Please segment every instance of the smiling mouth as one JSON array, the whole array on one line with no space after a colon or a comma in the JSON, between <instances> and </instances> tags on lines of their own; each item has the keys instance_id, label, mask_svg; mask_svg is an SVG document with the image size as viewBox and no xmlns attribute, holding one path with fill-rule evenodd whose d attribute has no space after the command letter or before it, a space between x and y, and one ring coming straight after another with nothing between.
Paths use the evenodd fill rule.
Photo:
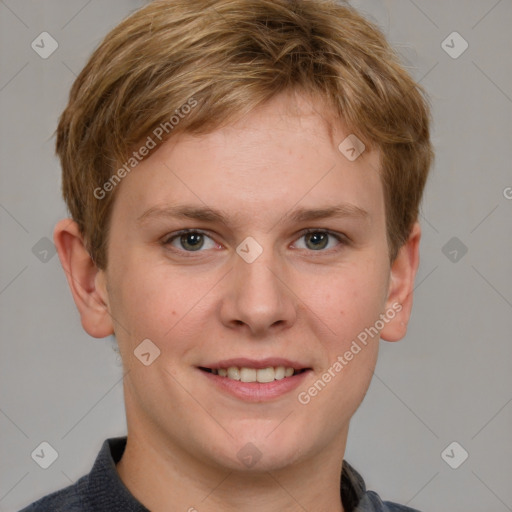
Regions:
<instances>
[{"instance_id":1,"label":"smiling mouth","mask_svg":"<svg viewBox=\"0 0 512 512\"><path fill-rule=\"evenodd\" d=\"M253 382L266 383L289 378L309 370L309 368L297 369L290 367L279 366L275 367L268 367L259 369L246 367L233 367L226 368L210 369L212 368L199 367L200 370L232 380L250 383Z\"/></svg>"}]
</instances>

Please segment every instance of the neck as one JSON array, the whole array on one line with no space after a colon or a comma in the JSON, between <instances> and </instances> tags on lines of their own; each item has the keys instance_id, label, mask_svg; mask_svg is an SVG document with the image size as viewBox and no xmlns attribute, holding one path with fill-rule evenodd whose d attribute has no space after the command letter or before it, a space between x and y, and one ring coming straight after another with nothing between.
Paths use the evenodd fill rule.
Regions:
<instances>
[{"instance_id":1,"label":"neck","mask_svg":"<svg viewBox=\"0 0 512 512\"><path fill-rule=\"evenodd\" d=\"M280 469L257 471L253 469L240 471L220 467L198 459L182 450L167 439L155 435L139 435L138 431L129 429L127 445L117 468L120 478L136 499L153 512L173 512L177 511L198 512L240 512L293 512L307 510L334 512L343 512L340 494L341 468L346 439L334 451L332 445L313 459L309 458Z\"/></svg>"}]
</instances>

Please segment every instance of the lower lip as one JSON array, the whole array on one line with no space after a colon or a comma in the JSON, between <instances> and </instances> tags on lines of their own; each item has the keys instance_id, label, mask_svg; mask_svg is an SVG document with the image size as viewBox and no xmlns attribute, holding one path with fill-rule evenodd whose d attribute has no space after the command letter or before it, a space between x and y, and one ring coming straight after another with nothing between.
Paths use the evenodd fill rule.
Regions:
<instances>
[{"instance_id":1,"label":"lower lip","mask_svg":"<svg viewBox=\"0 0 512 512\"><path fill-rule=\"evenodd\" d=\"M278 380L267 383L253 382L244 382L235 380L198 369L197 370L222 390L240 399L255 402L261 402L271 400L281 396L297 388L304 380L311 370L307 370L298 374Z\"/></svg>"}]
</instances>

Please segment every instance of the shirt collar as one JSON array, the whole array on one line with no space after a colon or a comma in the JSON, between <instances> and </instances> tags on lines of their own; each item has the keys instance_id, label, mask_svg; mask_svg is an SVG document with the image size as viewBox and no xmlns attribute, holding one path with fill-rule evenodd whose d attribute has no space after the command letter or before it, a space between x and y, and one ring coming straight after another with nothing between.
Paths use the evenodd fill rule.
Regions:
<instances>
[{"instance_id":1,"label":"shirt collar","mask_svg":"<svg viewBox=\"0 0 512 512\"><path fill-rule=\"evenodd\" d=\"M121 458L126 445L127 437L122 437L110 438L105 440L97 457L88 478L86 496L92 510L109 510L109 512L150 512L147 508L142 505L131 493L122 481L116 469L116 464Z\"/></svg>"}]
</instances>

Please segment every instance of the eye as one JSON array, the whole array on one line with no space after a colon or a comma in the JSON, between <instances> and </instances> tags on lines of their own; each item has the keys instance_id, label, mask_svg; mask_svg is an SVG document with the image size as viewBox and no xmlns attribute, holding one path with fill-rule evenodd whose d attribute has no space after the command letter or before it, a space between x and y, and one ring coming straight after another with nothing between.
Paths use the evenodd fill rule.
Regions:
<instances>
[{"instance_id":1,"label":"eye","mask_svg":"<svg viewBox=\"0 0 512 512\"><path fill-rule=\"evenodd\" d=\"M301 249L307 249L315 251L321 251L327 248L329 250L334 248L338 245L346 243L342 235L340 234L335 234L329 231L314 229L310 229L305 231L299 239L299 240L304 239L305 241L304 247L297 247ZM331 241L333 240L337 242L333 245ZM331 242L331 246L328 246Z\"/></svg>"},{"instance_id":2,"label":"eye","mask_svg":"<svg viewBox=\"0 0 512 512\"><path fill-rule=\"evenodd\" d=\"M179 252L201 252L201 249L212 249L221 247L213 239L201 230L185 229L171 235L162 242L164 246L169 246ZM335 249L340 245L346 245L348 242L342 234L330 232L331 231L316 229L309 229L302 232L298 240L304 239L305 243L301 246L296 244L296 248L309 250L317 252L321 251L326 252Z\"/></svg>"},{"instance_id":3,"label":"eye","mask_svg":"<svg viewBox=\"0 0 512 512\"><path fill-rule=\"evenodd\" d=\"M165 246L169 245L179 250L183 250L187 252L196 252L202 249L211 249L217 247L217 244L204 232L197 230L193 230L183 230L172 235L163 242Z\"/></svg>"}]
</instances>

